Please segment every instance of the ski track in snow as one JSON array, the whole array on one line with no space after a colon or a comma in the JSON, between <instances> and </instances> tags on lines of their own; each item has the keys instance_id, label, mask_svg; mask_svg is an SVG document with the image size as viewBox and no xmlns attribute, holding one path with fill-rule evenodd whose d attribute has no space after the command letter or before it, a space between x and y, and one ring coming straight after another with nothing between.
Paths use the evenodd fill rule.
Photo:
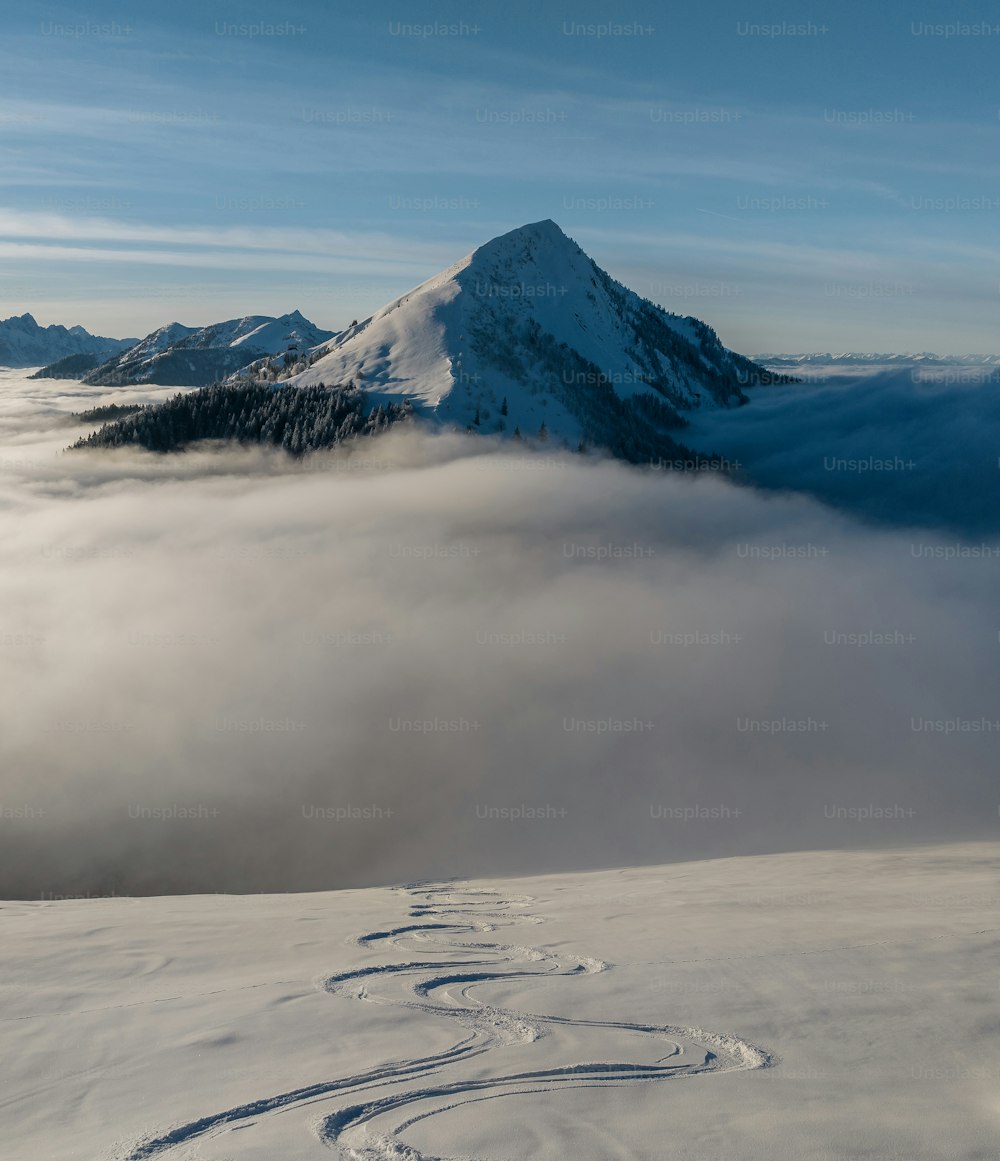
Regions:
<instances>
[{"instance_id":1,"label":"ski track in snow","mask_svg":"<svg viewBox=\"0 0 1000 1161\"><path fill-rule=\"evenodd\" d=\"M409 924L358 936L354 944L365 949L391 948L405 954L435 957L374 964L331 975L318 985L338 997L404 1008L454 1022L463 1032L451 1047L438 1053L394 1061L360 1072L251 1101L146 1137L115 1156L118 1161L142 1161L232 1130L250 1127L256 1119L294 1106L349 1099L312 1126L321 1141L347 1161L446 1161L409 1147L399 1136L415 1123L458 1106L508 1095L549 1094L566 1087L610 1087L662 1081L702 1074L768 1068L777 1062L769 1052L733 1035L680 1026L579 1019L516 1011L480 1001L470 993L483 985L540 978L584 976L612 969L604 961L547 952L526 946L461 938L487 935L502 926L544 922L528 912L532 898L417 883L400 889L412 900ZM659 1039L663 1050L652 1063L575 1059L575 1030L600 1028ZM471 1077L462 1066L489 1053L503 1047L524 1050L526 1068ZM530 1045L548 1035L565 1039L567 1064L531 1069Z\"/></svg>"}]
</instances>

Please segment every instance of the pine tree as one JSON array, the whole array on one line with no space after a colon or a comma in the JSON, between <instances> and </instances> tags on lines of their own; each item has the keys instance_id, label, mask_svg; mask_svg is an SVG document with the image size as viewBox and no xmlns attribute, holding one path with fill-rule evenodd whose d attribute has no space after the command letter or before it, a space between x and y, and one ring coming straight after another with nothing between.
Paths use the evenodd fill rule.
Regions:
<instances>
[{"instance_id":1,"label":"pine tree","mask_svg":"<svg viewBox=\"0 0 1000 1161\"><path fill-rule=\"evenodd\" d=\"M548 433L546 425L543 419L538 430L537 437L540 441L548 441Z\"/></svg>"},{"instance_id":2,"label":"pine tree","mask_svg":"<svg viewBox=\"0 0 1000 1161\"><path fill-rule=\"evenodd\" d=\"M515 426L513 434L513 439L517 441L521 441L523 437L519 426Z\"/></svg>"},{"instance_id":3,"label":"pine tree","mask_svg":"<svg viewBox=\"0 0 1000 1161\"><path fill-rule=\"evenodd\" d=\"M366 393L343 388L330 390L320 383L314 387L272 389L260 383L218 384L187 394L179 394L161 404L128 410L93 434L78 441L76 447L113 447L135 444L160 452L172 451L198 439L236 440L245 443L271 443L299 456L317 448L332 446L342 440L374 435L411 412L405 405L381 404L366 413Z\"/></svg>"},{"instance_id":4,"label":"pine tree","mask_svg":"<svg viewBox=\"0 0 1000 1161\"><path fill-rule=\"evenodd\" d=\"M473 421L473 424L478 427L481 426L481 420L480 409L477 405Z\"/></svg>"},{"instance_id":5,"label":"pine tree","mask_svg":"<svg viewBox=\"0 0 1000 1161\"><path fill-rule=\"evenodd\" d=\"M508 397L504 396L500 408L500 414L506 417L508 414L508 403L507 398Z\"/></svg>"}]
</instances>

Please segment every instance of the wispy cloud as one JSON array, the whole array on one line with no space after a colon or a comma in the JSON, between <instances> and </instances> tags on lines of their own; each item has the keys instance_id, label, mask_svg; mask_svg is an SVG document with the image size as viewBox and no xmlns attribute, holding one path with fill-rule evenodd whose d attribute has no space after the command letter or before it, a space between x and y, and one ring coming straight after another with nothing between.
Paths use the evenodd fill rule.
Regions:
<instances>
[{"instance_id":1,"label":"wispy cloud","mask_svg":"<svg viewBox=\"0 0 1000 1161\"><path fill-rule=\"evenodd\" d=\"M814 334L820 320L789 291L789 280L836 273L836 249L858 270L911 267L921 285L944 287L944 266L934 247L952 243L952 262L974 285L984 269L977 252L998 212L934 211L970 196L990 200L1000 174L994 144L997 113L974 84L983 45L914 43L903 21L884 20L876 28L842 30L837 45L756 41L736 34L745 13L731 0L707 10L677 10L650 20L651 33L632 39L568 35L558 12L465 14L462 36L393 35L400 14L378 0L348 15L309 1L300 7L306 34L258 39L227 34L228 6L181 1L155 13L137 13L126 35L45 34L35 7L16 0L0 61L0 186L11 212L0 238L63 244L68 299L79 298L84 265L72 250L94 246L87 287L98 313L108 307L106 270L149 254L148 282L181 260L200 270L218 253L220 269L244 272L243 287L265 297L275 274L316 270L325 255L334 298L341 272L363 256L402 288L497 232L550 216L576 236L608 239L600 260L617 269L634 268L637 234L662 264L661 278L695 256L692 249L669 250L687 232L713 267L759 266L743 275L758 316ZM885 344L913 347L928 322L947 336L971 321L942 288L934 317L884 313ZM827 305L826 346L857 346L868 332L851 312ZM867 74L864 87L844 75L839 62L850 38L892 66ZM97 190L128 205L105 212L71 205ZM984 304L973 315L978 347L988 345L992 319ZM61 252L7 251L8 261L56 263ZM110 3L97 0L91 19L122 22ZM60 212L81 221L44 224L32 215ZM813 199L823 212L801 214L794 203ZM761 212L745 213L739 199L767 205ZM269 199L282 207L267 214L253 209Z\"/></svg>"}]
</instances>

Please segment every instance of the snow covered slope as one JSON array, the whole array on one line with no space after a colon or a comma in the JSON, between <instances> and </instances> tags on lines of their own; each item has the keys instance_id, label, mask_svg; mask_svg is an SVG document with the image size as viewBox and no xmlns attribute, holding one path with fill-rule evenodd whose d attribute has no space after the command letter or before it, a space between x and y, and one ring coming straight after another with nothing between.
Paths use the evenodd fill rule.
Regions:
<instances>
[{"instance_id":1,"label":"snow covered slope","mask_svg":"<svg viewBox=\"0 0 1000 1161\"><path fill-rule=\"evenodd\" d=\"M313 347L330 338L334 333L315 326L297 310L276 318L258 315L228 320L200 328L188 327L176 322L160 328L129 349L110 359L88 375L84 381L90 384L112 386L147 383L198 386L213 382L264 356Z\"/></svg>"},{"instance_id":2,"label":"snow covered slope","mask_svg":"<svg viewBox=\"0 0 1000 1161\"><path fill-rule=\"evenodd\" d=\"M0 1057L5 1157L54 1161L404 1161L438 1158L551 1161L720 1161L983 1161L996 1157L1000 1040L996 1035L996 843L864 852L807 852L506 880L306 894L21 901L0 905L0 953L5 1051Z\"/></svg>"},{"instance_id":3,"label":"snow covered slope","mask_svg":"<svg viewBox=\"0 0 1000 1161\"><path fill-rule=\"evenodd\" d=\"M93 354L105 358L129 348L135 343L135 339L117 339L93 335L81 326L66 327L59 325L41 327L30 313L0 320L0 366L15 367L44 366L70 355Z\"/></svg>"},{"instance_id":4,"label":"snow covered slope","mask_svg":"<svg viewBox=\"0 0 1000 1161\"><path fill-rule=\"evenodd\" d=\"M239 346L275 354L291 349L306 350L324 342L332 337L333 333L318 327L303 316L299 311L295 310L278 318L263 318L257 327L233 338L230 345Z\"/></svg>"},{"instance_id":5,"label":"snow covered slope","mask_svg":"<svg viewBox=\"0 0 1000 1161\"><path fill-rule=\"evenodd\" d=\"M312 364L288 381L298 385L356 383L380 397L407 397L422 416L487 432L519 430L533 436L544 422L547 433L574 445L582 439L606 443L612 429L647 428L661 430L681 426L684 410L737 406L746 399L742 388L761 380L762 368L724 348L711 328L695 319L673 315L617 283L552 222L548 220L518 228L489 242L312 353Z\"/></svg>"}]
</instances>

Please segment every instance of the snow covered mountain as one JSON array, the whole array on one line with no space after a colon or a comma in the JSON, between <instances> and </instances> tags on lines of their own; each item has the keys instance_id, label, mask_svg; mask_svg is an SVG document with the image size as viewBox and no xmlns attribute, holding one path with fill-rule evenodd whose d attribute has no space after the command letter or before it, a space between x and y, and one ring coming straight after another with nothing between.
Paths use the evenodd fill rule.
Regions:
<instances>
[{"instance_id":1,"label":"snow covered mountain","mask_svg":"<svg viewBox=\"0 0 1000 1161\"><path fill-rule=\"evenodd\" d=\"M311 325L297 313L279 320L239 319L197 331L172 323L85 378L90 384L152 383L205 386L228 375L223 393L173 404L184 416L161 409L113 423L86 441L88 446L141 445L163 451L174 446L179 431L186 440L252 438L287 445L285 427L298 412L294 389L350 388L360 418L373 417L375 431L400 418L473 432L540 441L575 450L598 447L630 462L691 465L713 459L710 453L692 452L675 438L691 412L733 408L749 401L744 389L759 384L791 381L725 348L712 328L697 319L672 314L614 280L548 219L496 237L360 323L309 346ZM340 419L322 410L314 433L293 432L296 455L340 441ZM291 388L278 409L261 405L260 386ZM239 399L238 414L228 415L224 408Z\"/></svg>"},{"instance_id":2,"label":"snow covered mountain","mask_svg":"<svg viewBox=\"0 0 1000 1161\"><path fill-rule=\"evenodd\" d=\"M175 322L160 328L90 372L84 380L89 384L113 386L144 383L186 386L201 386L214 382L265 356L311 348L331 338L334 332L317 327L297 310L279 317L257 315L224 321L200 328L191 327Z\"/></svg>"},{"instance_id":3,"label":"snow covered mountain","mask_svg":"<svg viewBox=\"0 0 1000 1161\"><path fill-rule=\"evenodd\" d=\"M23 367L47 365L71 355L92 354L104 359L128 348L136 342L135 338L119 339L93 335L81 326L66 327L57 324L41 327L30 313L0 320L0 366Z\"/></svg>"},{"instance_id":4,"label":"snow covered mountain","mask_svg":"<svg viewBox=\"0 0 1000 1161\"><path fill-rule=\"evenodd\" d=\"M759 354L752 357L756 362L769 366L787 366L792 368L796 366L829 365L859 366L876 365L910 365L917 364L978 366L985 367L1000 366L1000 354L939 355L927 352L915 354L847 352L834 354L828 353Z\"/></svg>"},{"instance_id":5,"label":"snow covered mountain","mask_svg":"<svg viewBox=\"0 0 1000 1161\"><path fill-rule=\"evenodd\" d=\"M600 444L631 458L647 458L670 430L684 425L683 413L696 409L733 407L748 401L743 388L769 379L762 367L726 349L709 326L693 318L671 314L614 280L548 219L521 227L491 240L450 267L311 352L287 378L288 385L346 384L353 381L379 402L409 401L418 417L483 432L549 436L576 448L582 442ZM250 366L245 374L268 382L282 377L272 360Z\"/></svg>"}]
</instances>

